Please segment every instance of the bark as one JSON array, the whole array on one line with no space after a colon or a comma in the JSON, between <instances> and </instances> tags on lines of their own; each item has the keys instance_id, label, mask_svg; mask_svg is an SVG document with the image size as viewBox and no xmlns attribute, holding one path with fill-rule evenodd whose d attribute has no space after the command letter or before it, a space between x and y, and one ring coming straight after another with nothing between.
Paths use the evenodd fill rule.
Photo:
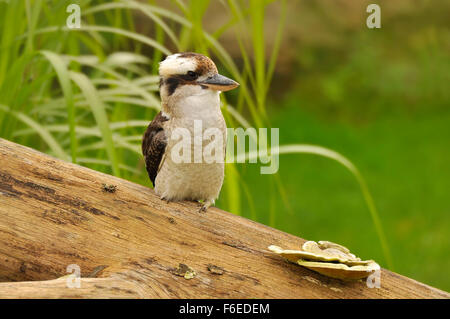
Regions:
<instances>
[{"instance_id":1,"label":"bark","mask_svg":"<svg viewBox=\"0 0 450 319\"><path fill-rule=\"evenodd\" d=\"M331 279L285 261L266 249L273 244L286 248L298 249L305 240L297 237L212 207L205 213L198 213L199 204L191 202L167 203L157 198L152 189L53 158L28 148L0 139L0 298L449 298L450 294L386 270L381 270L381 288L368 288L365 281L347 282ZM81 288L68 288L67 265L77 264L81 270ZM196 275L191 279L186 279L179 267L182 263L195 271Z\"/></svg>"}]
</instances>

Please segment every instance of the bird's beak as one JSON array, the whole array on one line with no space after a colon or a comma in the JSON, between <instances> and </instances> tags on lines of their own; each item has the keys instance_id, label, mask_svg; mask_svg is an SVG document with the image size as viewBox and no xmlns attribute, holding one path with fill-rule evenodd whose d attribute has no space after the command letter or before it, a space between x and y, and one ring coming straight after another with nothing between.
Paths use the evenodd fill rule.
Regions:
<instances>
[{"instance_id":1,"label":"bird's beak","mask_svg":"<svg viewBox=\"0 0 450 319\"><path fill-rule=\"evenodd\" d=\"M203 81L199 81L198 83L209 88L213 90L222 91L222 92L231 90L239 86L239 83L226 77L219 74L216 74L212 76Z\"/></svg>"}]
</instances>

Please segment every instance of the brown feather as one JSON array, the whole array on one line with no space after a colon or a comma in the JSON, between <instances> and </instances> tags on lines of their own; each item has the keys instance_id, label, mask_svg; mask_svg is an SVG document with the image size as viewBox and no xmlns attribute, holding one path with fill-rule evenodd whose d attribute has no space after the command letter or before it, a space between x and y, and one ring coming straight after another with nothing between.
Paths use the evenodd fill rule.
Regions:
<instances>
[{"instance_id":1,"label":"brown feather","mask_svg":"<svg viewBox=\"0 0 450 319\"><path fill-rule=\"evenodd\" d=\"M163 129L163 123L169 119L163 115L160 111L149 125L144 135L142 143L142 150L145 160L146 167L149 177L155 187L155 181L158 171L163 154L164 154L167 143L167 138Z\"/></svg>"}]
</instances>

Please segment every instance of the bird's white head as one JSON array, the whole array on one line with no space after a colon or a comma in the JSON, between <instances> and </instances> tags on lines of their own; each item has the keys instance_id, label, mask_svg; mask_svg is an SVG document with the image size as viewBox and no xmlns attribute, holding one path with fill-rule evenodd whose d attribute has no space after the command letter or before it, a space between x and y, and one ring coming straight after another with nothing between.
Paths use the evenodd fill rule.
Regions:
<instances>
[{"instance_id":1,"label":"bird's white head","mask_svg":"<svg viewBox=\"0 0 450 319\"><path fill-rule=\"evenodd\" d=\"M211 59L201 54L188 52L174 54L169 56L160 63L159 71L160 79L160 90L163 106L171 101L176 101L191 96L206 95L223 91L227 91L236 88L240 84L228 78L219 74L216 66Z\"/></svg>"}]
</instances>

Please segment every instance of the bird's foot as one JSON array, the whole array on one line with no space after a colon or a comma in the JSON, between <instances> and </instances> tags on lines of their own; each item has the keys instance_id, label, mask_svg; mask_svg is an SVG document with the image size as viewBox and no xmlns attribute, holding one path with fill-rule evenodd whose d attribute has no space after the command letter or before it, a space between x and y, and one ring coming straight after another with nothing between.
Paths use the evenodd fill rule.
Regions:
<instances>
[{"instance_id":1,"label":"bird's foot","mask_svg":"<svg viewBox=\"0 0 450 319\"><path fill-rule=\"evenodd\" d=\"M159 198L167 204L171 201L170 200L163 196Z\"/></svg>"},{"instance_id":2,"label":"bird's foot","mask_svg":"<svg viewBox=\"0 0 450 319\"><path fill-rule=\"evenodd\" d=\"M209 207L213 204L214 201L210 200L206 200L203 204L204 205L200 208L199 212L201 213L205 213Z\"/></svg>"}]
</instances>

